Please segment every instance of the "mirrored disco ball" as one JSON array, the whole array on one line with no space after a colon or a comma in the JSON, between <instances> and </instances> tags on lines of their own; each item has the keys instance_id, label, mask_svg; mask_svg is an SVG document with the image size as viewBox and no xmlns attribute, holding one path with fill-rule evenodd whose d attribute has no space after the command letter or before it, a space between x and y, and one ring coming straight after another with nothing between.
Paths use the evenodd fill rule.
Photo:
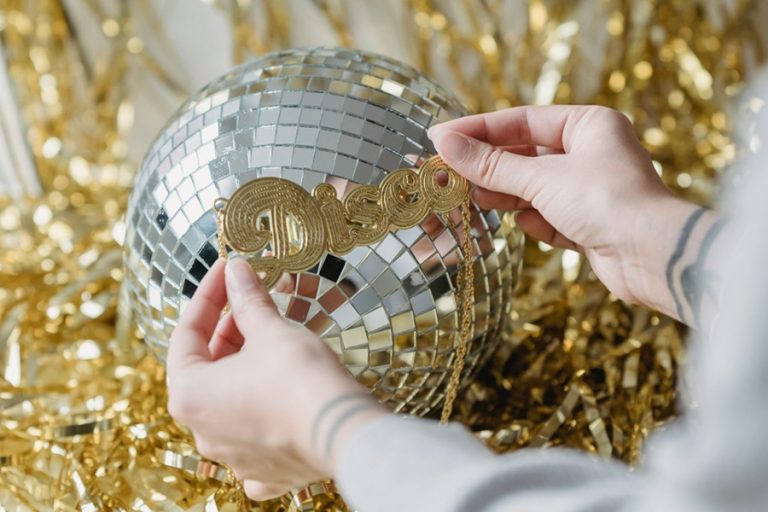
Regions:
<instances>
[{"instance_id":1,"label":"mirrored disco ball","mask_svg":"<svg viewBox=\"0 0 768 512\"><path fill-rule=\"evenodd\" d=\"M392 59L361 51L331 48L289 50L271 54L236 68L198 92L179 109L151 147L142 164L128 205L125 249L126 283L133 317L160 358L164 358L168 342L179 315L218 256L214 202L219 197L230 197L242 184L261 177L283 177L309 190L324 182L334 185L340 197L361 184L379 184L389 171L412 166L435 151L425 132L431 124L455 118L467 113L455 99L426 76ZM462 228L450 229L435 215L415 228L391 231L383 241L340 256L326 255L316 267L276 286L273 296L283 315L317 333L336 352L353 375L396 411L423 414L438 406L443 399L457 344L456 267L461 255L457 239ZM521 234L494 211L483 212L473 206L472 234L475 247L475 277L474 332L465 367L464 383L495 348L507 318L521 258Z\"/></svg>"}]
</instances>

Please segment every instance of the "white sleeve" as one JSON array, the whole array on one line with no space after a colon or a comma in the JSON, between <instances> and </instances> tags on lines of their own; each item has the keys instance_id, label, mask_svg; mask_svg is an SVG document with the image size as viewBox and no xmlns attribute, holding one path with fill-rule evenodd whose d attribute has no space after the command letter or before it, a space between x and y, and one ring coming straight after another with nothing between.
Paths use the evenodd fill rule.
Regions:
<instances>
[{"instance_id":1,"label":"white sleeve","mask_svg":"<svg viewBox=\"0 0 768 512\"><path fill-rule=\"evenodd\" d=\"M460 424L441 425L433 421L393 415L377 419L353 433L343 449L336 480L342 493L353 507L363 512L394 511L488 512L505 510L524 511L610 511L627 501L638 488L639 477L633 477L626 467L618 463L593 459L585 454L563 449L539 450L526 450L503 456L494 455Z\"/></svg>"}]
</instances>

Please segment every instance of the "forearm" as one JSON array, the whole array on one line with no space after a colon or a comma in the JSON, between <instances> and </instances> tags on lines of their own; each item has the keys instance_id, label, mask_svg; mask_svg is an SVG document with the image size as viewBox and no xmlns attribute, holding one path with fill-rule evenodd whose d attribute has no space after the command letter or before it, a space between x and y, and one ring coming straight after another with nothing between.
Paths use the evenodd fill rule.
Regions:
<instances>
[{"instance_id":1,"label":"forearm","mask_svg":"<svg viewBox=\"0 0 768 512\"><path fill-rule=\"evenodd\" d=\"M640 302L694 327L700 326L704 317L716 311L719 282L714 263L727 256L727 221L716 212L676 198L671 197L660 201L639 220L634 230L634 243L626 272L630 286L636 291L635 295Z\"/></svg>"}]
</instances>

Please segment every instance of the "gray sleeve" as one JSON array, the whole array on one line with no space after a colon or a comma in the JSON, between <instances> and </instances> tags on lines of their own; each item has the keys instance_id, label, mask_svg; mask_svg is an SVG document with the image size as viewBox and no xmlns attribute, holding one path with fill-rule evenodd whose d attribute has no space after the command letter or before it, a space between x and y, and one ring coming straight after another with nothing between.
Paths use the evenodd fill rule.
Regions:
<instances>
[{"instance_id":1,"label":"gray sleeve","mask_svg":"<svg viewBox=\"0 0 768 512\"><path fill-rule=\"evenodd\" d=\"M432 421L393 415L377 419L353 434L344 447L337 474L337 482L342 493L353 507L364 512L393 511L489 512L506 510L525 511L616 511L637 489L640 478L634 477L622 464L594 459L585 454L567 450L526 450L503 456L493 454L458 423L444 426Z\"/></svg>"}]
</instances>

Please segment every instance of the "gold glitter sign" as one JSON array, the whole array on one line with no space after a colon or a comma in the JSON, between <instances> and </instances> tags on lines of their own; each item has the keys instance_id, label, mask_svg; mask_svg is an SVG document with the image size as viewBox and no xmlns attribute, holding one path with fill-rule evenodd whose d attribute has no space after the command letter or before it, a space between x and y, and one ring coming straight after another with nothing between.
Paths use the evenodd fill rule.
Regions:
<instances>
[{"instance_id":1,"label":"gold glitter sign","mask_svg":"<svg viewBox=\"0 0 768 512\"><path fill-rule=\"evenodd\" d=\"M469 192L468 181L445 164L439 157L435 156L425 161L418 169L401 168L389 173L379 186L362 185L349 192L342 202L331 184L321 183L310 193L299 185L281 178L261 178L247 183L238 189L229 200L218 198L214 205L220 225L220 252L225 256L225 244L247 257L255 271L263 273L265 286L270 289L284 272L302 272L315 266L326 252L341 256L355 248L382 240L391 228L409 228L421 223L430 213L446 213L462 205Z\"/></svg>"}]
</instances>

